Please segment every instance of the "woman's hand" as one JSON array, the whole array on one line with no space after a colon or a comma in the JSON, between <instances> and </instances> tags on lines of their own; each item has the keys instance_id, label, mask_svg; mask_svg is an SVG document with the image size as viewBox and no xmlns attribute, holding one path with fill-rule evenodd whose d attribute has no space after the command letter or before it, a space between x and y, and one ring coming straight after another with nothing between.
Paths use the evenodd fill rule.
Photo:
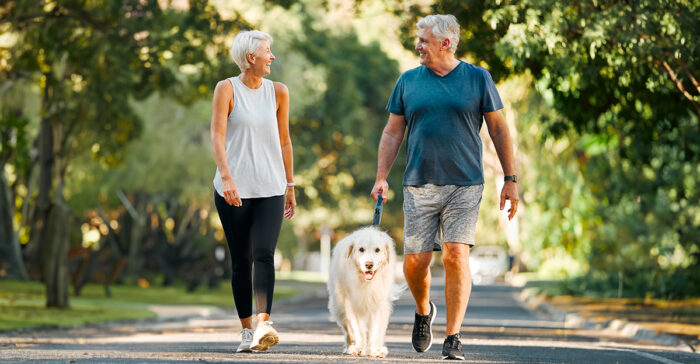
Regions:
<instances>
[{"instance_id":1,"label":"woman's hand","mask_svg":"<svg viewBox=\"0 0 700 364\"><path fill-rule=\"evenodd\" d=\"M236 185L231 175L222 177L223 189L223 196L228 204L239 207L243 205Z\"/></svg>"},{"instance_id":2,"label":"woman's hand","mask_svg":"<svg viewBox=\"0 0 700 364\"><path fill-rule=\"evenodd\" d=\"M291 219L295 212L296 206L295 194L294 187L292 186L288 186L285 198L284 217L288 219Z\"/></svg>"}]
</instances>

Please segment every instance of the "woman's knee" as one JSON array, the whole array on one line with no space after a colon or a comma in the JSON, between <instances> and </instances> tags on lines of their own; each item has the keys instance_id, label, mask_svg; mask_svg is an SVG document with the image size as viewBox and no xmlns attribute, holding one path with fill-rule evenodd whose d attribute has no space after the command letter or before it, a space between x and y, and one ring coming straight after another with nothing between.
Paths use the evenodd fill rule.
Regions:
<instances>
[{"instance_id":1,"label":"woman's knee","mask_svg":"<svg viewBox=\"0 0 700 364\"><path fill-rule=\"evenodd\" d=\"M274 249L264 248L256 248L253 252L253 259L255 263L274 264Z\"/></svg>"}]
</instances>

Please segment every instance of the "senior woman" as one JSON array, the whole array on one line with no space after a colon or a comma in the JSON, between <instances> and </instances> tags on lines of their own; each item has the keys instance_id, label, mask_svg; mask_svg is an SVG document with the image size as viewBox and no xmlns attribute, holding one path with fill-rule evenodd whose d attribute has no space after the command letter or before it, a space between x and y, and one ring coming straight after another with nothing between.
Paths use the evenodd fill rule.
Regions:
<instances>
[{"instance_id":1,"label":"senior woman","mask_svg":"<svg viewBox=\"0 0 700 364\"><path fill-rule=\"evenodd\" d=\"M239 32L234 40L231 53L241 72L238 76L218 82L214 93L211 126L212 149L217 168L214 180L214 199L228 244L232 263L232 287L234 300L242 327L242 340L236 352L263 351L278 343L278 335L269 319L272 303L275 278L274 265L274 252L279 236L283 216L289 219L294 215L296 204L294 191L292 147L289 131L289 90L284 84L264 79L270 72L270 63L276 59L270 49L272 38L269 34L255 30ZM252 292L255 296L257 325L253 331Z\"/></svg>"}]
</instances>

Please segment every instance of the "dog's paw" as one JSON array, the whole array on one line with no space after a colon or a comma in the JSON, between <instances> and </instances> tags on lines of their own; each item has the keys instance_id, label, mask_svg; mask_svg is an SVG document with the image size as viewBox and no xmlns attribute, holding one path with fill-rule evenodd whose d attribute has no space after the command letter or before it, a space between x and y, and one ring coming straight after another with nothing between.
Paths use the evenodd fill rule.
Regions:
<instances>
[{"instance_id":1,"label":"dog's paw","mask_svg":"<svg viewBox=\"0 0 700 364\"><path fill-rule=\"evenodd\" d=\"M388 354L388 350L386 346L382 346L384 347L377 348L370 351L369 356L379 358L383 358Z\"/></svg>"},{"instance_id":2,"label":"dog's paw","mask_svg":"<svg viewBox=\"0 0 700 364\"><path fill-rule=\"evenodd\" d=\"M350 345L349 347L348 345L344 351L345 354L353 355L356 356L361 354L362 350L363 349L359 346L357 345Z\"/></svg>"}]
</instances>

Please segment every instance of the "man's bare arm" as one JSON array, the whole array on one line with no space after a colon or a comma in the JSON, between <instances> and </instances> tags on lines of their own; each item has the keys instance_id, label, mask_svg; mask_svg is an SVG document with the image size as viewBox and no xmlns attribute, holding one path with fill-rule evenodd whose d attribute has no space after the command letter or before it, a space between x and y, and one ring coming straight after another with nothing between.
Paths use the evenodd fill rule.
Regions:
<instances>
[{"instance_id":1,"label":"man's bare arm","mask_svg":"<svg viewBox=\"0 0 700 364\"><path fill-rule=\"evenodd\" d=\"M372 198L376 201L380 193L383 197L385 202L387 198L388 188L388 184L386 180L400 149L404 136L406 125L404 116L390 113L389 119L383 131L379 146L378 155L378 164L376 180L371 193Z\"/></svg>"},{"instance_id":2,"label":"man's bare arm","mask_svg":"<svg viewBox=\"0 0 700 364\"><path fill-rule=\"evenodd\" d=\"M515 171L514 155L507 125L501 111L497 111L489 112L484 114L489 134L493 142L505 176L514 175ZM509 181L505 181L501 194L500 201L500 210L504 209L506 200L511 200L511 207L508 212L508 216L509 220L515 216L519 199L515 182Z\"/></svg>"}]
</instances>

